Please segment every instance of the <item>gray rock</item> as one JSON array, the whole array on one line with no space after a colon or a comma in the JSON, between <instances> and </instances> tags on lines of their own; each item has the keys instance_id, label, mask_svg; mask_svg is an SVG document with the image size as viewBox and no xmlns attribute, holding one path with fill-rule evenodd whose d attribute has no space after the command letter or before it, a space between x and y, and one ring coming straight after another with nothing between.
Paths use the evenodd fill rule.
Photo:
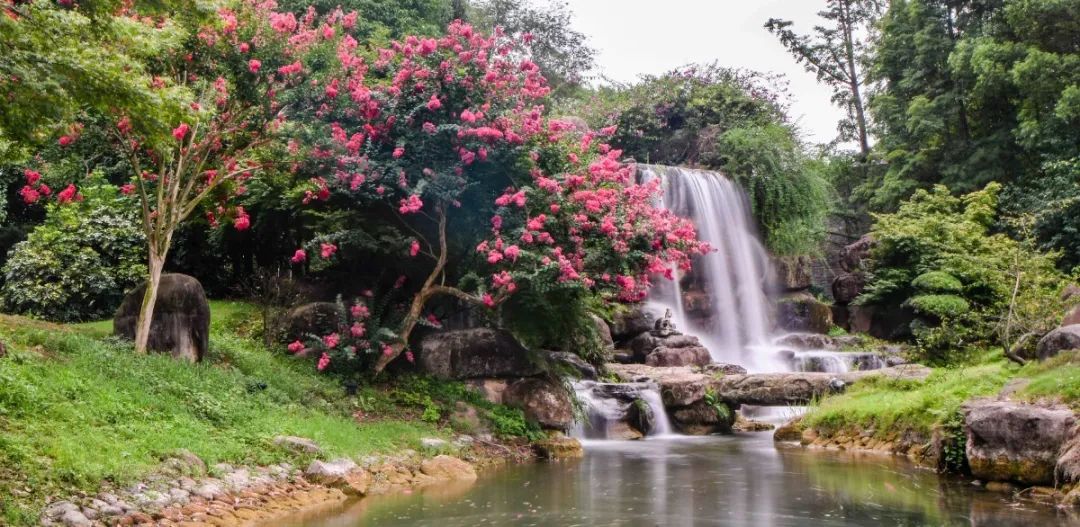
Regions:
<instances>
[{"instance_id":1,"label":"gray rock","mask_svg":"<svg viewBox=\"0 0 1080 527\"><path fill-rule=\"evenodd\" d=\"M360 468L355 462L349 459L342 458L336 460L327 462L316 460L311 463L303 474L314 481L343 477L352 471Z\"/></svg>"},{"instance_id":2,"label":"gray rock","mask_svg":"<svg viewBox=\"0 0 1080 527\"><path fill-rule=\"evenodd\" d=\"M102 517L114 517L123 515L125 512L123 508L113 505L106 505L98 508L99 515Z\"/></svg>"},{"instance_id":3,"label":"gray rock","mask_svg":"<svg viewBox=\"0 0 1080 527\"><path fill-rule=\"evenodd\" d=\"M202 285L194 278L184 274L168 273L162 275L153 314L148 346L152 350L168 353L176 358L196 362L201 361L209 347L210 308ZM147 285L144 283L126 295L114 318L114 334L127 339L134 339L138 317Z\"/></svg>"},{"instance_id":4,"label":"gray rock","mask_svg":"<svg viewBox=\"0 0 1080 527\"><path fill-rule=\"evenodd\" d=\"M548 429L565 430L572 426L574 422L573 404L569 395L564 387L544 379L530 378L517 381L509 385L504 395L504 403L510 406L519 408L523 410L527 418Z\"/></svg>"},{"instance_id":5,"label":"gray rock","mask_svg":"<svg viewBox=\"0 0 1080 527\"><path fill-rule=\"evenodd\" d=\"M653 329L657 316L642 305L635 305L625 312L614 315L610 328L613 339L618 342L624 342L637 336Z\"/></svg>"},{"instance_id":6,"label":"gray rock","mask_svg":"<svg viewBox=\"0 0 1080 527\"><path fill-rule=\"evenodd\" d=\"M1055 356L1064 351L1076 349L1080 349L1080 324L1065 326L1055 329L1040 339L1036 347L1036 353L1039 360L1045 360Z\"/></svg>"},{"instance_id":7,"label":"gray rock","mask_svg":"<svg viewBox=\"0 0 1080 527\"><path fill-rule=\"evenodd\" d=\"M211 500L226 493L221 483L214 481L208 481L198 486L192 493L195 495L207 500Z\"/></svg>"},{"instance_id":8,"label":"gray rock","mask_svg":"<svg viewBox=\"0 0 1080 527\"><path fill-rule=\"evenodd\" d=\"M778 286L785 291L799 291L809 289L812 284L812 273L813 261L811 257L803 255L804 256L786 256L773 258L773 267L777 281Z\"/></svg>"},{"instance_id":9,"label":"gray rock","mask_svg":"<svg viewBox=\"0 0 1080 527\"><path fill-rule=\"evenodd\" d=\"M68 527L92 527L92 521L83 514L80 510L76 509L77 510L68 510L62 515L60 519L63 524Z\"/></svg>"},{"instance_id":10,"label":"gray rock","mask_svg":"<svg viewBox=\"0 0 1080 527\"><path fill-rule=\"evenodd\" d=\"M430 334L421 341L418 363L422 370L438 378L450 379L502 378L538 375L542 370L533 360L531 354L506 331L484 328L448 331Z\"/></svg>"},{"instance_id":11,"label":"gray rock","mask_svg":"<svg viewBox=\"0 0 1080 527\"><path fill-rule=\"evenodd\" d=\"M79 506L69 501L60 501L47 505L42 514L43 517L56 520L62 518L67 513L71 511L79 512L81 510Z\"/></svg>"},{"instance_id":12,"label":"gray rock","mask_svg":"<svg viewBox=\"0 0 1080 527\"><path fill-rule=\"evenodd\" d=\"M775 339L774 344L780 346L791 347L800 350L832 350L837 348L833 338L823 334L809 333L791 333Z\"/></svg>"},{"instance_id":13,"label":"gray rock","mask_svg":"<svg viewBox=\"0 0 1080 527\"><path fill-rule=\"evenodd\" d=\"M283 341L290 342L298 340L304 341L314 336L323 336L338 331L341 321L345 316L344 307L334 302L311 302L294 307L285 314L283 321L284 330L279 336Z\"/></svg>"},{"instance_id":14,"label":"gray rock","mask_svg":"<svg viewBox=\"0 0 1080 527\"><path fill-rule=\"evenodd\" d=\"M865 286L865 279L861 273L842 272L834 278L831 286L834 298L837 304L847 305L861 294Z\"/></svg>"},{"instance_id":15,"label":"gray rock","mask_svg":"<svg viewBox=\"0 0 1080 527\"><path fill-rule=\"evenodd\" d=\"M690 435L703 435L717 433L731 433L736 413L723 403L719 403L715 406L708 404L702 399L689 406L675 409L671 414L673 422L680 431Z\"/></svg>"},{"instance_id":16,"label":"gray rock","mask_svg":"<svg viewBox=\"0 0 1080 527\"><path fill-rule=\"evenodd\" d=\"M595 380L597 377L597 372L595 367L588 363L576 354L569 352L553 352L547 352L546 358L551 369L558 373L564 373L560 370L576 374L580 378L588 380Z\"/></svg>"},{"instance_id":17,"label":"gray rock","mask_svg":"<svg viewBox=\"0 0 1080 527\"><path fill-rule=\"evenodd\" d=\"M422 450L437 451L444 450L448 448L450 444L448 441L440 438L421 438L420 442Z\"/></svg>"},{"instance_id":18,"label":"gray rock","mask_svg":"<svg viewBox=\"0 0 1080 527\"><path fill-rule=\"evenodd\" d=\"M818 333L823 334L828 332L833 325L832 310L828 305L818 300L808 293L801 293L783 298L777 303L777 324L779 328L789 331Z\"/></svg>"},{"instance_id":19,"label":"gray rock","mask_svg":"<svg viewBox=\"0 0 1080 527\"><path fill-rule=\"evenodd\" d=\"M306 438L294 436L277 436L272 440L275 445L280 446L292 451L313 454L318 454L322 452L321 447L313 440Z\"/></svg>"},{"instance_id":20,"label":"gray rock","mask_svg":"<svg viewBox=\"0 0 1080 527\"><path fill-rule=\"evenodd\" d=\"M715 375L737 375L746 374L747 370L742 366L735 364L717 363L705 365L702 369L703 372Z\"/></svg>"},{"instance_id":21,"label":"gray rock","mask_svg":"<svg viewBox=\"0 0 1080 527\"><path fill-rule=\"evenodd\" d=\"M644 333L631 340L628 344L633 355L635 361L642 363L646 362L649 355L653 353L657 348L663 347L674 349L692 347L702 347L699 339L695 336L678 334L665 337L661 337L655 336L650 333Z\"/></svg>"},{"instance_id":22,"label":"gray rock","mask_svg":"<svg viewBox=\"0 0 1080 527\"><path fill-rule=\"evenodd\" d=\"M986 481L1013 481L1028 485L1053 485L1058 455L1076 424L1074 413L1065 406L1043 406L1010 401L1001 401L989 399L977 399L963 404L964 428L967 435L966 452L970 468L973 476Z\"/></svg>"},{"instance_id":23,"label":"gray rock","mask_svg":"<svg viewBox=\"0 0 1080 527\"><path fill-rule=\"evenodd\" d=\"M670 366L705 366L711 362L711 357L707 349L699 346L693 347L671 348L664 346L660 346L646 357L645 363L650 366L657 366L661 367Z\"/></svg>"},{"instance_id":24,"label":"gray rock","mask_svg":"<svg viewBox=\"0 0 1080 527\"><path fill-rule=\"evenodd\" d=\"M876 243L874 239L868 234L863 236L855 242L846 246L840 251L839 260L842 270L849 272L855 272L864 269L864 262L869 256L870 252Z\"/></svg>"}]
</instances>

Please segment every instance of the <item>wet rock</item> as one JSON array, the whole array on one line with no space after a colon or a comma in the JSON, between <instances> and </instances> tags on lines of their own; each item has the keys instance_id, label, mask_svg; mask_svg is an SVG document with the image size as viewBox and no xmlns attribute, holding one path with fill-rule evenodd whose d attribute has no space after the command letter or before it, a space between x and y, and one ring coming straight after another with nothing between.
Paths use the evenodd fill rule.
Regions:
<instances>
[{"instance_id":1,"label":"wet rock","mask_svg":"<svg viewBox=\"0 0 1080 527\"><path fill-rule=\"evenodd\" d=\"M656 367L679 366L703 366L711 363L711 357L707 349L699 346L693 347L671 348L664 346L660 346L647 356L645 362L647 365Z\"/></svg>"},{"instance_id":2,"label":"wet rock","mask_svg":"<svg viewBox=\"0 0 1080 527\"><path fill-rule=\"evenodd\" d=\"M485 328L448 331L430 334L422 340L417 361L423 371L441 379L508 378L541 374L541 369L529 352L507 331Z\"/></svg>"},{"instance_id":3,"label":"wet rock","mask_svg":"<svg viewBox=\"0 0 1080 527\"><path fill-rule=\"evenodd\" d=\"M362 495L366 493L371 482L371 475L350 459L339 459L329 462L313 461L304 472L304 476L310 481L316 483L339 489L347 494Z\"/></svg>"},{"instance_id":4,"label":"wet rock","mask_svg":"<svg viewBox=\"0 0 1080 527\"><path fill-rule=\"evenodd\" d=\"M555 433L544 439L535 442L531 445L540 458L552 460L577 458L584 457L583 449L581 444L577 439L566 436L560 433Z\"/></svg>"},{"instance_id":5,"label":"wet rock","mask_svg":"<svg viewBox=\"0 0 1080 527\"><path fill-rule=\"evenodd\" d=\"M746 374L747 370L743 367L736 364L718 363L714 363L703 366L702 371L705 373L716 375L737 375Z\"/></svg>"},{"instance_id":6,"label":"wet rock","mask_svg":"<svg viewBox=\"0 0 1080 527\"><path fill-rule=\"evenodd\" d=\"M210 308L202 285L194 278L184 274L166 273L161 276L148 342L148 349L169 354L176 358L193 362L201 361L209 347ZM130 340L135 339L136 327L147 285L143 283L126 295L114 317L114 334Z\"/></svg>"},{"instance_id":7,"label":"wet rock","mask_svg":"<svg viewBox=\"0 0 1080 527\"><path fill-rule=\"evenodd\" d=\"M631 426L627 421L612 421L605 424L605 433L604 438L612 440L621 440L625 441L638 440L643 438L645 434Z\"/></svg>"},{"instance_id":8,"label":"wet rock","mask_svg":"<svg viewBox=\"0 0 1080 527\"><path fill-rule=\"evenodd\" d=\"M296 436L278 436L273 439L273 444L295 452L313 454L318 454L322 452L321 448L317 443L310 439Z\"/></svg>"},{"instance_id":9,"label":"wet rock","mask_svg":"<svg viewBox=\"0 0 1080 527\"><path fill-rule=\"evenodd\" d=\"M603 361L610 361L611 357L614 352L615 346L612 333L607 322L595 314L590 315L596 329L602 348L602 355Z\"/></svg>"},{"instance_id":10,"label":"wet rock","mask_svg":"<svg viewBox=\"0 0 1080 527\"><path fill-rule=\"evenodd\" d=\"M643 333L630 341L629 346L636 362L643 363L647 361L648 356L652 354L658 348L663 347L674 349L693 347L702 347L699 339L695 336L678 334L665 337L656 336L649 333Z\"/></svg>"},{"instance_id":11,"label":"wet rock","mask_svg":"<svg viewBox=\"0 0 1080 527\"><path fill-rule=\"evenodd\" d=\"M1063 406L1042 406L1017 402L986 399L977 399L963 404L964 428L967 435L966 452L972 476L989 481L1013 481L1028 485L1054 484L1055 468L1059 452L1077 423L1072 411Z\"/></svg>"},{"instance_id":12,"label":"wet rock","mask_svg":"<svg viewBox=\"0 0 1080 527\"><path fill-rule=\"evenodd\" d=\"M743 432L754 432L771 431L776 427L773 424L746 418L741 415L736 415L735 423L731 426L733 430Z\"/></svg>"},{"instance_id":13,"label":"wet rock","mask_svg":"<svg viewBox=\"0 0 1080 527\"><path fill-rule=\"evenodd\" d=\"M778 256L773 258L773 267L777 281L777 285L785 292L808 290L812 284L812 274L813 260L810 256L801 255L799 256Z\"/></svg>"},{"instance_id":14,"label":"wet rock","mask_svg":"<svg viewBox=\"0 0 1080 527\"><path fill-rule=\"evenodd\" d=\"M704 435L716 433L731 433L735 418L735 412L723 403L709 404L702 399L689 406L675 409L671 414L673 422L680 431L689 435Z\"/></svg>"},{"instance_id":15,"label":"wet rock","mask_svg":"<svg viewBox=\"0 0 1080 527\"><path fill-rule=\"evenodd\" d=\"M472 465L458 458L447 455L440 455L433 458L426 459L421 463L420 470L423 474L438 481L473 481L477 479L477 474Z\"/></svg>"},{"instance_id":16,"label":"wet rock","mask_svg":"<svg viewBox=\"0 0 1080 527\"><path fill-rule=\"evenodd\" d=\"M503 396L504 404L522 409L528 419L534 421L545 428L561 430L567 429L573 425L574 419L572 402L565 388L545 379L530 378L517 381L509 385Z\"/></svg>"},{"instance_id":17,"label":"wet rock","mask_svg":"<svg viewBox=\"0 0 1080 527\"><path fill-rule=\"evenodd\" d=\"M808 293L804 293L782 298L777 304L777 324L779 328L789 331L820 333L827 333L833 325L832 310L828 305L818 300Z\"/></svg>"},{"instance_id":18,"label":"wet rock","mask_svg":"<svg viewBox=\"0 0 1080 527\"><path fill-rule=\"evenodd\" d=\"M576 354L569 352L548 352L546 357L550 367L558 373L568 372L574 374L579 378L589 380L595 380L597 377L597 372L595 367L588 363Z\"/></svg>"},{"instance_id":19,"label":"wet rock","mask_svg":"<svg viewBox=\"0 0 1080 527\"><path fill-rule=\"evenodd\" d=\"M627 410L626 421L631 427L639 432L643 435L647 435L655 428L655 416L651 408L645 400L641 399L635 399L630 405Z\"/></svg>"},{"instance_id":20,"label":"wet rock","mask_svg":"<svg viewBox=\"0 0 1080 527\"><path fill-rule=\"evenodd\" d=\"M1065 326L1055 329L1040 339L1036 347L1036 354L1039 360L1044 360L1053 357L1066 350L1080 349L1080 324Z\"/></svg>"},{"instance_id":21,"label":"wet rock","mask_svg":"<svg viewBox=\"0 0 1080 527\"><path fill-rule=\"evenodd\" d=\"M637 305L630 308L628 311L614 315L610 328L613 339L618 342L623 342L633 338L638 335L645 333L653 329L657 316L642 305Z\"/></svg>"},{"instance_id":22,"label":"wet rock","mask_svg":"<svg viewBox=\"0 0 1080 527\"><path fill-rule=\"evenodd\" d=\"M797 442L801 441L803 433L803 427L801 422L801 418L796 418L777 428L773 435L774 441L785 442Z\"/></svg>"},{"instance_id":23,"label":"wet rock","mask_svg":"<svg viewBox=\"0 0 1080 527\"><path fill-rule=\"evenodd\" d=\"M775 340L775 344L779 346L791 347L800 350L827 350L836 349L836 344L833 338L823 334L809 333L790 333Z\"/></svg>"}]
</instances>

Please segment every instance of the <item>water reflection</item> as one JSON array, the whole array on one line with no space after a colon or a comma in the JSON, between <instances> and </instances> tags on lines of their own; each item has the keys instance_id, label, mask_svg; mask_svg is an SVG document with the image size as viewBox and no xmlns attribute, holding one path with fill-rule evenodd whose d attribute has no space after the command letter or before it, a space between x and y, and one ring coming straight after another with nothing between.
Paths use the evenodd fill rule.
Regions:
<instances>
[{"instance_id":1,"label":"water reflection","mask_svg":"<svg viewBox=\"0 0 1080 527\"><path fill-rule=\"evenodd\" d=\"M733 437L588 443L584 460L507 468L488 475L471 488L433 489L408 495L362 500L343 510L302 518L288 525L295 527L411 526L459 527L493 525L532 526L781 526L944 525L1029 527L1039 522L1061 525L1080 525L1075 519L1063 516L1048 507L1012 502L958 480L942 478L893 458L864 454L862 459L854 459L855 454L810 452L797 447L775 447L767 433Z\"/></svg>"}]
</instances>

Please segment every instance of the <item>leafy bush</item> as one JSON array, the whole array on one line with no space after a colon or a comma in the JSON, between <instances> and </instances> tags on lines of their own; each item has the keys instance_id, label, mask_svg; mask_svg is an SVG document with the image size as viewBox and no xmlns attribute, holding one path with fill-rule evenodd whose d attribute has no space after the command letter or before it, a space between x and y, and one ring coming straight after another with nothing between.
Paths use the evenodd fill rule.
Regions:
<instances>
[{"instance_id":1,"label":"leafy bush","mask_svg":"<svg viewBox=\"0 0 1080 527\"><path fill-rule=\"evenodd\" d=\"M0 294L7 310L57 321L73 321L99 319L111 315L122 299L124 294L142 280L146 272L143 247L144 235L136 220L133 208L122 203L126 198L121 197L112 185L93 183L83 188L84 200L65 204L50 204L45 222L33 230L27 239L13 248L3 269L5 282Z\"/></svg>"},{"instance_id":2,"label":"leafy bush","mask_svg":"<svg viewBox=\"0 0 1080 527\"><path fill-rule=\"evenodd\" d=\"M1061 313L1058 293L1068 280L1054 267L1058 255L1039 253L1028 243L1021 243L1001 233L991 233L996 215L1000 185L991 182L985 189L962 196L952 196L944 186L918 191L894 213L876 215L871 234L877 242L870 254L870 273L866 290L856 302L890 309L911 308L917 316L910 328L926 357L931 360L952 361L962 357L961 351L981 343L1010 343L1014 327L1034 327L1051 318L1050 311L1036 313L1034 306L1053 305L1058 318Z\"/></svg>"}]
</instances>

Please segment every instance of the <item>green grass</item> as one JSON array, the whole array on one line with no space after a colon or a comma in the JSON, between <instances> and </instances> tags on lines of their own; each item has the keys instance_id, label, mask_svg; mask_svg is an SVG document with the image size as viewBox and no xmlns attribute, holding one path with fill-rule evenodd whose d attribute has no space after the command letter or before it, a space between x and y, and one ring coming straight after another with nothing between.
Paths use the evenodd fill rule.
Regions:
<instances>
[{"instance_id":1,"label":"green grass","mask_svg":"<svg viewBox=\"0 0 1080 527\"><path fill-rule=\"evenodd\" d=\"M179 449L189 449L211 465L220 462L239 464L268 464L290 459L295 455L272 444L274 435L295 435L312 438L326 450L325 457L362 455L418 447L420 437L447 437L450 431L440 419L420 420L417 416L430 406L438 417L453 403L439 398L442 392L453 394L463 389L431 381L363 387L361 398L348 398L337 380L316 373L310 362L268 350L232 329L258 318L250 307L238 302L214 302L211 349L206 361L196 365L175 361L163 355L136 356L129 344L105 337L112 329L109 321L65 326L0 315L0 339L7 344L8 354L0 364L0 525L32 524L44 502L82 490L92 492L104 482L120 485L134 482L152 472L165 457ZM488 405L489 416L521 420L520 415ZM361 425L352 416L358 409L367 416ZM413 393L414 386L433 395Z\"/></svg>"},{"instance_id":2,"label":"green grass","mask_svg":"<svg viewBox=\"0 0 1080 527\"><path fill-rule=\"evenodd\" d=\"M814 405L804 419L804 423L827 433L850 428L873 429L880 435L898 431L915 431L928 437L934 427L946 421L958 411L963 402L973 397L996 394L1017 370L1003 359L986 357L982 363L964 367L935 369L925 381L900 381L874 377L859 382L851 387L842 395L827 398Z\"/></svg>"},{"instance_id":3,"label":"green grass","mask_svg":"<svg viewBox=\"0 0 1080 527\"><path fill-rule=\"evenodd\" d=\"M1053 358L1043 362L1031 362L1020 369L1017 375L1029 379L1030 383L1018 394L1021 398L1032 399L1049 398L1065 403L1075 408L1080 407L1080 352L1074 351L1063 353Z\"/></svg>"}]
</instances>

